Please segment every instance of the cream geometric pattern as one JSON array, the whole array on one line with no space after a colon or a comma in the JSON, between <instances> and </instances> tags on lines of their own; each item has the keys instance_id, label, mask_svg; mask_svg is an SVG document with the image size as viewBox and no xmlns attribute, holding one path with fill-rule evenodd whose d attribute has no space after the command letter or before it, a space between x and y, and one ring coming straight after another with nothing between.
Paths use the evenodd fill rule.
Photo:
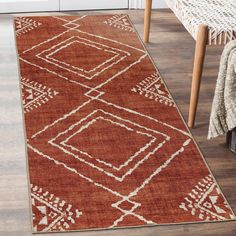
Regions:
<instances>
[{"instance_id":1,"label":"cream geometric pattern","mask_svg":"<svg viewBox=\"0 0 236 236\"><path fill-rule=\"evenodd\" d=\"M166 89L164 84L160 76L157 72L153 73L153 74L146 78L135 86L131 91L138 93L150 99L152 99L159 102L169 106L175 106L175 104L172 98L169 93Z\"/></svg>"},{"instance_id":2,"label":"cream geometric pattern","mask_svg":"<svg viewBox=\"0 0 236 236\"><path fill-rule=\"evenodd\" d=\"M137 208L141 206L141 204L136 202L131 201L130 198L134 197L135 196L144 188L149 184L150 181L162 171L170 165L172 161L176 159L181 153L185 151L186 146L188 146L191 141L191 139L187 139L183 144L181 148L171 155L169 159L156 169L148 178L143 180L143 183L134 190L129 193L128 195L124 195L116 191L109 188L98 182L96 182L92 179L82 174L77 170L73 168L67 166L66 164L56 160L52 157L46 155L29 144L28 143L28 148L39 155L52 161L57 165L63 166L68 170L78 175L90 183L92 183L96 186L105 190L111 193L115 196L117 196L121 198L122 199L112 204L112 208L113 207L121 211L123 214L116 220L114 222L109 228L113 228L117 226L119 222L122 222L125 217L130 215L135 217L147 224L152 225L157 224L157 223L150 220L146 219L141 215L138 214L134 212ZM133 205L130 210L124 209L122 208L121 203L124 202L128 202Z\"/></svg>"},{"instance_id":3,"label":"cream geometric pattern","mask_svg":"<svg viewBox=\"0 0 236 236\"><path fill-rule=\"evenodd\" d=\"M99 77L100 73L108 72L106 76L111 76L109 77L103 77L104 83L100 83L97 87L101 87L112 80L117 76L125 72L129 69L136 64L140 63L147 55L146 51L138 48L136 48L124 43L97 35L85 32L78 29L79 26L78 21L85 18L86 16L82 17L84 18L80 17L73 21L74 26L65 31L30 48L24 51L21 55L19 59L24 62L32 66L35 66L39 68L47 71L66 80L80 85L88 88L88 86L80 82L81 78L91 80L94 78ZM71 43L76 43L89 46L90 47L96 48L99 50L109 52L111 55L111 57L104 61L101 65L105 65L102 69L100 64L95 69L94 67L91 71L87 71L82 68L74 67L76 66L71 65L64 61L60 61L54 58L53 59L53 55L62 49L68 47L72 45ZM56 41L61 40L61 43L54 45L54 46L40 52L35 55L39 60L40 58L43 62L47 62L47 67L35 64L30 61L24 59L23 55L27 55L27 53L31 53L38 48L49 43L53 43L54 39ZM56 72L58 68L62 69L66 72L72 73L76 76L65 77L63 71L59 74ZM65 40L65 36L72 30L77 32L77 36L73 37L70 37ZM122 62L126 60L130 63L126 68L122 68ZM113 66L119 66L121 67L119 72L117 74L117 70L112 70ZM55 70L49 69L49 65L55 66ZM116 45L123 47L126 50L119 49ZM132 54L133 51L136 54L135 57ZM93 39L97 37L97 41ZM55 18L60 19L59 16ZM64 18L63 21L67 21ZM139 55L139 57L136 61L136 59Z\"/></svg>"},{"instance_id":4,"label":"cream geometric pattern","mask_svg":"<svg viewBox=\"0 0 236 236\"><path fill-rule=\"evenodd\" d=\"M81 37L77 36L76 37L72 37L66 40L61 42L57 45L54 45L53 47L43 51L41 53L37 54L37 57L49 63L53 64L70 72L74 73L87 79L90 80L97 76L109 68L118 63L124 59L128 56L129 56L129 53L124 51L113 48L96 42L92 42ZM73 45L73 44L82 45L93 48L95 50L96 48L98 52L98 54L101 50L110 55L105 61L93 68L92 69L88 70L71 65L64 61L60 61L54 58L53 55L60 53L61 50L64 50ZM106 66L105 68L102 66ZM100 68L103 67L102 69Z\"/></svg>"},{"instance_id":5,"label":"cream geometric pattern","mask_svg":"<svg viewBox=\"0 0 236 236\"><path fill-rule=\"evenodd\" d=\"M44 104L54 97L59 93L51 89L46 87L39 83L34 81L30 81L30 80L25 78L21 78L22 98L23 103L24 107L24 113L27 113L40 106Z\"/></svg>"},{"instance_id":6,"label":"cream geometric pattern","mask_svg":"<svg viewBox=\"0 0 236 236\"><path fill-rule=\"evenodd\" d=\"M108 113L102 110L96 110L78 122L69 127L64 131L49 141L50 144L58 148L64 152L73 156L80 161L85 163L93 168L98 170L115 179L116 180L121 182L137 168L154 153L158 151L170 138L166 135L157 131L146 128L148 127L143 127L128 120L123 119L110 113ZM112 125L118 126L125 130L129 136L129 132L135 132L139 135L144 135L148 137L149 141L142 147L136 147L139 149L123 163L118 167L104 161L98 158L92 156L88 153L73 146L66 144L73 136L77 135L91 126L99 120L108 122ZM114 171L119 171L133 161L133 160L137 160L135 166L131 168L125 174L124 172L122 176L118 176L112 173L106 171L101 167L95 164L102 164L111 167ZM153 148L143 157L142 154L147 148ZM75 130L72 135L66 136L68 131L72 131ZM64 140L59 143L56 140L62 136ZM162 137L163 141L158 142L156 137ZM86 121L86 125L81 125L81 123ZM96 162L91 162L91 160L96 160ZM87 120L90 118L90 121Z\"/></svg>"},{"instance_id":7,"label":"cream geometric pattern","mask_svg":"<svg viewBox=\"0 0 236 236\"><path fill-rule=\"evenodd\" d=\"M66 162L62 162L56 159L56 157L50 156L45 154L41 151L29 144L28 143L28 148L42 157L52 161L57 165L63 166L68 170L84 179L90 183L92 183L96 186L101 188L111 193L115 196L121 197L119 201L112 204L112 208L113 207L121 211L122 215L109 227L111 228L116 227L119 223L123 221L126 216L133 216L137 218L147 224L156 224L156 222L151 221L138 214L134 212L142 204L132 201L129 199L135 196L144 188L149 184L153 178L159 174L169 166L182 152L184 152L186 147L190 144L191 140L188 133L185 132L174 127L156 120L154 121L172 129L180 132L185 135L186 135L186 139L183 143L181 147L177 150L160 166L152 173L150 174L148 178L144 179L142 184L132 191L127 195L124 195L113 189L103 184L92 179L87 176L83 175L80 170L75 169L68 166ZM35 139L44 132L60 122L61 122L74 114L79 111L85 106L89 105L89 104L93 100L89 100L74 110L55 121L50 125L41 130L31 137ZM88 163L86 163L95 170L99 171L112 177L117 181L121 182L125 181L125 177L131 174L135 169L140 167L144 163L148 160L149 156L148 154L146 157L139 161L122 177L113 176L109 173L104 173L104 170L100 169L95 166ZM98 100L102 102L115 108L123 110L127 112L133 113L137 115L144 116L148 119L154 119L150 117L129 109L112 104L104 100L98 98ZM121 203L123 202L127 202L133 205L130 210L123 209ZM85 162L79 156L78 161ZM157 151L159 147L157 147L153 153ZM48 143L53 144L53 142L51 141ZM155 129L151 131L157 132ZM132 125L132 121L127 121L130 122Z\"/></svg>"},{"instance_id":8,"label":"cream geometric pattern","mask_svg":"<svg viewBox=\"0 0 236 236\"><path fill-rule=\"evenodd\" d=\"M35 21L27 17L17 17L16 19L15 17L16 29L16 36L18 36L22 34L24 34L36 28L42 24L40 23Z\"/></svg>"},{"instance_id":9,"label":"cream geometric pattern","mask_svg":"<svg viewBox=\"0 0 236 236\"><path fill-rule=\"evenodd\" d=\"M131 24L126 16L127 15L115 15L113 16L109 19L104 22L106 24L114 27L120 29L125 30L123 31L135 32L135 31Z\"/></svg>"},{"instance_id":10,"label":"cream geometric pattern","mask_svg":"<svg viewBox=\"0 0 236 236\"><path fill-rule=\"evenodd\" d=\"M208 26L209 30L209 37L208 44L215 44L223 45L236 38L236 0L167 0L168 5L193 37L196 40L199 25L204 24Z\"/></svg>"},{"instance_id":11,"label":"cream geometric pattern","mask_svg":"<svg viewBox=\"0 0 236 236\"><path fill-rule=\"evenodd\" d=\"M33 214L32 221L33 219L33 228L35 232L39 231L43 232L52 231L64 231L69 229L71 224L74 224L77 219L83 214L77 209L73 209L72 205L67 203L63 200L51 193L35 185L31 184L31 198ZM36 218L39 214L41 218Z\"/></svg>"},{"instance_id":12,"label":"cream geometric pattern","mask_svg":"<svg viewBox=\"0 0 236 236\"><path fill-rule=\"evenodd\" d=\"M223 197L219 188L211 175L209 175L200 181L198 183L192 190L180 205L179 207L185 211L192 215L197 215L200 219L205 221L214 220L226 220L227 218L222 215L228 212L229 206L225 199L224 200L224 204L218 205L218 200ZM228 219L233 219L234 217L233 215L229 215Z\"/></svg>"}]
</instances>

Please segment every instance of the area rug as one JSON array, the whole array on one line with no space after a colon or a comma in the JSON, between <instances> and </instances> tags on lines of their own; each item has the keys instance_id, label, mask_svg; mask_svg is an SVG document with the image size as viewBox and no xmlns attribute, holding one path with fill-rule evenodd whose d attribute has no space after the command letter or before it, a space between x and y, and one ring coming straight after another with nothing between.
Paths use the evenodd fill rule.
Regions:
<instances>
[{"instance_id":1,"label":"area rug","mask_svg":"<svg viewBox=\"0 0 236 236\"><path fill-rule=\"evenodd\" d=\"M223 221L232 220L235 216L210 171L183 120L159 73L140 40L127 15L100 15L92 16L20 17L15 18L15 26L21 78L22 100L24 114L28 159L28 166L32 212L32 232L90 230L134 227L151 225Z\"/></svg>"}]
</instances>

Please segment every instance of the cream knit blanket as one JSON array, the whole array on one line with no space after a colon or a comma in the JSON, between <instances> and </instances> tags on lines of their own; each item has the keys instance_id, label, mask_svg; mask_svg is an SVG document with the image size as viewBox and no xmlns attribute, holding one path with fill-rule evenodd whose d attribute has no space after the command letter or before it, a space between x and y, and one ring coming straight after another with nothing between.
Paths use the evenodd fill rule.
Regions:
<instances>
[{"instance_id":1,"label":"cream knit blanket","mask_svg":"<svg viewBox=\"0 0 236 236\"><path fill-rule=\"evenodd\" d=\"M219 74L218 76L214 98L211 112L209 130L208 135L208 139L213 138L226 133L236 127L236 39L226 45L221 58Z\"/></svg>"}]
</instances>

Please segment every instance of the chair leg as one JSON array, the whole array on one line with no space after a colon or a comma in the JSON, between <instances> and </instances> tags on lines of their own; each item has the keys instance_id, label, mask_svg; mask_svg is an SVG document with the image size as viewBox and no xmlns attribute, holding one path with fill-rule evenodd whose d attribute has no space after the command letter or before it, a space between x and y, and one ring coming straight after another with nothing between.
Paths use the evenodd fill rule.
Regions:
<instances>
[{"instance_id":1,"label":"chair leg","mask_svg":"<svg viewBox=\"0 0 236 236\"><path fill-rule=\"evenodd\" d=\"M144 42L147 43L149 42L150 26L151 16L152 0L146 0L145 12L144 21Z\"/></svg>"},{"instance_id":2,"label":"chair leg","mask_svg":"<svg viewBox=\"0 0 236 236\"><path fill-rule=\"evenodd\" d=\"M197 36L195 52L194 63L193 72L192 83L191 94L189 111L188 126L191 128L195 127L194 126L195 119L197 108L199 94L203 69L205 54L208 37L208 27L205 25L200 25L198 30L198 34Z\"/></svg>"}]
</instances>

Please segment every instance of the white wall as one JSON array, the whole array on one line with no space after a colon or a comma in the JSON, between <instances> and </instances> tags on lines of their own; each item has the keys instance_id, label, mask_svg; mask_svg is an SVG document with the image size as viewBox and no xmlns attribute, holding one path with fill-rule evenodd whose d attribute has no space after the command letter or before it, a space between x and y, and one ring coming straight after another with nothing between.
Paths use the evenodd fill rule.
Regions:
<instances>
[{"instance_id":1,"label":"white wall","mask_svg":"<svg viewBox=\"0 0 236 236\"><path fill-rule=\"evenodd\" d=\"M60 11L75 10L85 10L108 9L127 9L129 0L0 0L0 13L22 12L53 11L57 11L62 10Z\"/></svg>"},{"instance_id":2,"label":"white wall","mask_svg":"<svg viewBox=\"0 0 236 236\"><path fill-rule=\"evenodd\" d=\"M87 10L106 9L127 9L128 7L128 0L60 0L60 9L61 11L80 10Z\"/></svg>"},{"instance_id":3,"label":"white wall","mask_svg":"<svg viewBox=\"0 0 236 236\"><path fill-rule=\"evenodd\" d=\"M21 12L28 12L47 11L57 11L59 8L59 0L0 0L0 13L4 13Z\"/></svg>"},{"instance_id":4,"label":"white wall","mask_svg":"<svg viewBox=\"0 0 236 236\"><path fill-rule=\"evenodd\" d=\"M146 0L129 0L130 2L130 8L133 9L143 9L145 8L145 4ZM152 3L153 8L168 8L167 4L166 4L165 0L153 0L153 5Z\"/></svg>"},{"instance_id":5,"label":"white wall","mask_svg":"<svg viewBox=\"0 0 236 236\"><path fill-rule=\"evenodd\" d=\"M167 4L166 4L165 0L153 0L153 8L168 8Z\"/></svg>"},{"instance_id":6,"label":"white wall","mask_svg":"<svg viewBox=\"0 0 236 236\"><path fill-rule=\"evenodd\" d=\"M116 8L126 8L127 6L128 0L80 0L82 1L74 0L0 0L0 13L17 12L23 12L46 11L59 11L59 1L61 1L61 10L71 10L91 9L109 8L107 9ZM132 9L141 9L145 8L145 4L146 0L129 0L129 7ZM167 6L164 0L153 0L153 8L166 8ZM96 5L96 2L100 3Z\"/></svg>"}]
</instances>

